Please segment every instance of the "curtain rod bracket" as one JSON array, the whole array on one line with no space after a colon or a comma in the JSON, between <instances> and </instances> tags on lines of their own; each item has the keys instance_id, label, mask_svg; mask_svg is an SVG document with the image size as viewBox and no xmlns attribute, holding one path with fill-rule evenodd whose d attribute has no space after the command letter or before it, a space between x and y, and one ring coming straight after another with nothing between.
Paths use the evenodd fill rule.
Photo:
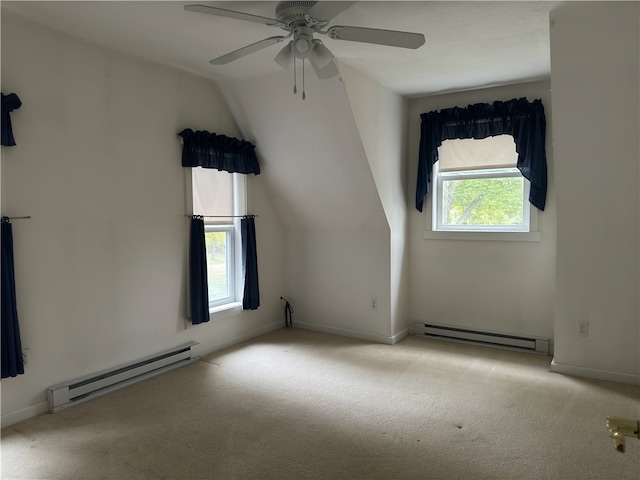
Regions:
<instances>
[{"instance_id":1,"label":"curtain rod bracket","mask_svg":"<svg viewBox=\"0 0 640 480\"><path fill-rule=\"evenodd\" d=\"M16 216L12 217L6 216L2 216L1 219L3 223L7 223L13 220L31 219L33 217L29 216Z\"/></svg>"}]
</instances>

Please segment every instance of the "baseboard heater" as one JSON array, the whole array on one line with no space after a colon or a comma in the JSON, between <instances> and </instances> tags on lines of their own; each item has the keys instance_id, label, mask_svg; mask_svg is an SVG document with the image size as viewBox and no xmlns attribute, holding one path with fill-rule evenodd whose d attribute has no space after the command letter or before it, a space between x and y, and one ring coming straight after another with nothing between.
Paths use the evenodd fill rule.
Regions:
<instances>
[{"instance_id":1,"label":"baseboard heater","mask_svg":"<svg viewBox=\"0 0 640 480\"><path fill-rule=\"evenodd\" d=\"M74 405L132 384L193 362L199 358L196 354L197 342L191 342L164 352L109 370L53 386L47 389L47 398L50 412L54 413Z\"/></svg>"},{"instance_id":2,"label":"baseboard heater","mask_svg":"<svg viewBox=\"0 0 640 480\"><path fill-rule=\"evenodd\" d=\"M480 331L469 329L440 325L421 323L415 323L415 335L468 343L480 344L484 345L545 354L549 355L549 339L491 332Z\"/></svg>"}]
</instances>

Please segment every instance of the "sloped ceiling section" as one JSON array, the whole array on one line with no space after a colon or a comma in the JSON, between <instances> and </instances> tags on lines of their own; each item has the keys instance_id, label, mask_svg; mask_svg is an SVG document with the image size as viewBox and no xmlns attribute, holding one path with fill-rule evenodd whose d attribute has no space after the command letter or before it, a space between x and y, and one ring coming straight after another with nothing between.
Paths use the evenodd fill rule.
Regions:
<instances>
[{"instance_id":1,"label":"sloped ceiling section","mask_svg":"<svg viewBox=\"0 0 640 480\"><path fill-rule=\"evenodd\" d=\"M261 177L266 182L286 228L323 229L367 229L388 231L388 225L342 81L337 77L321 81L308 71L305 77L306 100L301 99L302 81L298 74L298 95L293 94L293 72L282 71L268 76L220 85L226 99L244 137L256 144L262 170Z\"/></svg>"},{"instance_id":2,"label":"sloped ceiling section","mask_svg":"<svg viewBox=\"0 0 640 480\"><path fill-rule=\"evenodd\" d=\"M421 95L542 79L550 76L548 11L559 2L533 1L395 1L360 1L333 19L332 24L421 32L426 36L426 45L416 50L395 48L357 42L339 41L323 36L322 40L340 61L370 76L380 83L403 95ZM255 23L185 11L184 4L203 3L260 16L274 18L277 1L237 1L213 2L196 0L184 1L2 1L2 7L82 39L134 56L140 57L216 80L235 81L277 72L281 68L272 60L278 50L275 46L227 65L213 66L208 63L210 59L271 36L283 34L281 29Z\"/></svg>"},{"instance_id":3,"label":"sloped ceiling section","mask_svg":"<svg viewBox=\"0 0 640 480\"><path fill-rule=\"evenodd\" d=\"M245 136L258 144L263 161L265 181L269 182L287 226L350 228L357 226L381 228L380 202L344 89L335 79L317 82L311 70L307 72L307 100L303 101L291 93L292 76L272 60L279 48L269 48L226 65L211 66L210 59L270 36L282 34L282 30L264 25L185 11L183 6L190 1L127 1L111 2L77 1L21 2L2 1L2 8L92 43L203 76L223 86ZM338 60L401 95L421 95L448 90L458 90L548 77L549 72L548 11L553 2L431 2L363 1L357 3L333 19L332 24L339 24L423 32L428 40L424 47L414 50L322 38ZM252 14L273 17L277 1L235 2L211 2L218 6Z\"/></svg>"}]
</instances>

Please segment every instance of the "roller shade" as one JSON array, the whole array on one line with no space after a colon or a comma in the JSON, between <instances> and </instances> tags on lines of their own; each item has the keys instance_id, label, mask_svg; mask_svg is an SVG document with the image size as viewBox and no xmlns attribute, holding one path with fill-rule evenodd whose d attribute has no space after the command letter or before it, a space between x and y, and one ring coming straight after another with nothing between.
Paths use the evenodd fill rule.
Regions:
<instances>
[{"instance_id":1,"label":"roller shade","mask_svg":"<svg viewBox=\"0 0 640 480\"><path fill-rule=\"evenodd\" d=\"M196 167L192 169L193 207L193 212L195 215L216 216L230 216L234 215L233 201L233 174L223 171ZM232 218L207 218L207 224L228 224Z\"/></svg>"},{"instance_id":2,"label":"roller shade","mask_svg":"<svg viewBox=\"0 0 640 480\"><path fill-rule=\"evenodd\" d=\"M500 135L481 139L456 139L444 140L438 149L439 167L440 172L467 170L503 168L515 168L517 163L518 155L516 151L514 139L511 135Z\"/></svg>"}]
</instances>

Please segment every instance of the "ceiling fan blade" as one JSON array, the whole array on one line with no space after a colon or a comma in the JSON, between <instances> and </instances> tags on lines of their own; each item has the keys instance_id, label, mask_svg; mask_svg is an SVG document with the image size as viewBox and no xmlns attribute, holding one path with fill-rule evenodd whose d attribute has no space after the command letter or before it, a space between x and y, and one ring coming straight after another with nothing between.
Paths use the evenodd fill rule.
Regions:
<instances>
[{"instance_id":1,"label":"ceiling fan blade","mask_svg":"<svg viewBox=\"0 0 640 480\"><path fill-rule=\"evenodd\" d=\"M209 62L213 65L221 65L226 64L274 44L279 42L288 37L280 36L267 38L244 47L214 59Z\"/></svg>"},{"instance_id":2,"label":"ceiling fan blade","mask_svg":"<svg viewBox=\"0 0 640 480\"><path fill-rule=\"evenodd\" d=\"M339 75L339 71L336 65L334 60L328 63L324 68L320 68L315 62L310 60L310 62L316 74L319 79L326 79L331 78L337 75Z\"/></svg>"},{"instance_id":3,"label":"ceiling fan blade","mask_svg":"<svg viewBox=\"0 0 640 480\"><path fill-rule=\"evenodd\" d=\"M308 15L312 18L323 21L329 21L344 11L357 2L358 1L319 1L309 10Z\"/></svg>"},{"instance_id":4,"label":"ceiling fan blade","mask_svg":"<svg viewBox=\"0 0 640 480\"><path fill-rule=\"evenodd\" d=\"M213 15L259 23L267 25L280 26L285 26L277 20L265 17L253 15L241 12L214 7L206 5L193 4L191 5L187 5L183 8L188 11Z\"/></svg>"},{"instance_id":5,"label":"ceiling fan blade","mask_svg":"<svg viewBox=\"0 0 640 480\"><path fill-rule=\"evenodd\" d=\"M417 49L425 43L425 39L424 34L399 31L377 29L349 26L333 26L327 30L327 35L333 39L385 45L389 46L413 49Z\"/></svg>"}]
</instances>

